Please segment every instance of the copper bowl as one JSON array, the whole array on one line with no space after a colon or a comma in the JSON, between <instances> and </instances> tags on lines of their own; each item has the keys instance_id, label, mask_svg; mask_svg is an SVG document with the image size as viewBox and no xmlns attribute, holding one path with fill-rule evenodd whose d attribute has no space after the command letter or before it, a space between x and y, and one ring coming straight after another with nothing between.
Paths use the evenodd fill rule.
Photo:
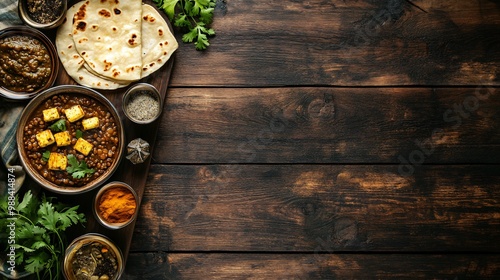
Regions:
<instances>
[{"instance_id":1,"label":"copper bowl","mask_svg":"<svg viewBox=\"0 0 500 280\"><path fill-rule=\"evenodd\" d=\"M48 190L56 193L65 194L79 194L93 189L103 184L111 177L118 167L123 156L125 145L125 136L123 124L115 107L105 96L94 90L82 86L72 85L61 85L49 89L41 93L30 101L21 114L16 134L17 147L20 160L27 174L43 187ZM103 105L115 120L118 143L115 152L116 157L109 167L101 174L96 178L79 187L67 186L60 186L43 177L36 169L34 165L29 161L23 138L25 127L28 123L33 112L46 101L52 97L59 94L74 95L83 95L92 99ZM95 146L91 152L95 153ZM44 152L37 149L40 153ZM64 170L56 172L65 172Z\"/></svg>"},{"instance_id":2,"label":"copper bowl","mask_svg":"<svg viewBox=\"0 0 500 280\"><path fill-rule=\"evenodd\" d=\"M67 9L67 0L61 0L61 6L59 10L57 15L55 15L55 19L51 21L46 23L42 23L38 22L31 16L29 11L28 6L27 0L18 0L18 8L19 16L24 23L29 26L38 29L52 29L60 26L63 22L66 15Z\"/></svg>"},{"instance_id":3,"label":"copper bowl","mask_svg":"<svg viewBox=\"0 0 500 280\"><path fill-rule=\"evenodd\" d=\"M41 92L53 86L58 75L59 71L59 60L56 49L54 45L46 35L39 31L35 29L25 26L13 26L15 27L10 27L0 30L0 39L1 39L17 35L27 36L36 39L42 43L46 48L50 56L51 62L51 68L52 70L49 78L46 84L35 90L30 92L14 91L0 85L0 95L8 99L15 100L27 100L32 98L37 95Z\"/></svg>"}]
</instances>

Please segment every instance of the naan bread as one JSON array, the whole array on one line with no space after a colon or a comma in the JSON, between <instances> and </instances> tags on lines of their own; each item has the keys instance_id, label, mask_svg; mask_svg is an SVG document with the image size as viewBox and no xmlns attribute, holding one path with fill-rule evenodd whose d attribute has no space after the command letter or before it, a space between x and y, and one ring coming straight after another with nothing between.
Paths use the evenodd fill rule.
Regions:
<instances>
[{"instance_id":1,"label":"naan bread","mask_svg":"<svg viewBox=\"0 0 500 280\"><path fill-rule=\"evenodd\" d=\"M141 77L146 77L160 68L165 64L173 53L178 48L178 44L174 36L171 32L166 21L164 19L156 9L150 5L144 4L142 10L142 73Z\"/></svg>"},{"instance_id":2,"label":"naan bread","mask_svg":"<svg viewBox=\"0 0 500 280\"><path fill-rule=\"evenodd\" d=\"M71 76L75 81L81 85L91 87L91 88L111 90L127 86L130 82L124 82L120 83L94 75L83 66L86 65L85 61L76 50L73 39L73 16L86 1L81 1L69 8L64 21L57 31L56 39L55 41L60 60L69 76Z\"/></svg>"},{"instance_id":3,"label":"naan bread","mask_svg":"<svg viewBox=\"0 0 500 280\"><path fill-rule=\"evenodd\" d=\"M141 78L142 66L142 52L141 33L142 23L141 19L142 13L142 0L88 0L80 7L74 17L73 30L73 38L77 51L94 71L100 75L113 79L129 81L139 80Z\"/></svg>"}]
</instances>

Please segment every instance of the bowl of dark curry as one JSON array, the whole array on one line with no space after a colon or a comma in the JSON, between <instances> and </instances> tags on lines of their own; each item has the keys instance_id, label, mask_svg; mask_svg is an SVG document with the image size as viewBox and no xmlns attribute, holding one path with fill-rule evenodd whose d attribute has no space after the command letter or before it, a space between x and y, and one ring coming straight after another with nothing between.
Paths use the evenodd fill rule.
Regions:
<instances>
[{"instance_id":1,"label":"bowl of dark curry","mask_svg":"<svg viewBox=\"0 0 500 280\"><path fill-rule=\"evenodd\" d=\"M19 15L21 19L25 24L34 28L41 29L50 29L55 28L62 24L64 20L67 9L67 0L18 0L18 9Z\"/></svg>"},{"instance_id":2,"label":"bowl of dark curry","mask_svg":"<svg viewBox=\"0 0 500 280\"><path fill-rule=\"evenodd\" d=\"M24 100L31 99L42 91L51 87L54 83L57 77L59 69L59 59L55 47L48 37L38 30L25 26L16 26L0 30L0 96L13 100Z\"/></svg>"},{"instance_id":3,"label":"bowl of dark curry","mask_svg":"<svg viewBox=\"0 0 500 280\"><path fill-rule=\"evenodd\" d=\"M21 114L16 134L17 146L21 163L28 174L41 186L55 193L68 194L77 194L89 191L99 186L109 179L118 167L124 152L125 138L122 122L116 109L108 99L96 91L82 86L63 85L51 88L41 93L30 101Z\"/></svg>"}]
</instances>

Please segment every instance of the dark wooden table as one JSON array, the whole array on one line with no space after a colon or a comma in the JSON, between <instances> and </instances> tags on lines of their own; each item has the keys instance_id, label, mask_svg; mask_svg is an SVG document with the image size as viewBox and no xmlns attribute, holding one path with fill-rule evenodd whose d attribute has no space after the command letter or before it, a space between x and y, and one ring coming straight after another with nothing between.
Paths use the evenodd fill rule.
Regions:
<instances>
[{"instance_id":1,"label":"dark wooden table","mask_svg":"<svg viewBox=\"0 0 500 280\"><path fill-rule=\"evenodd\" d=\"M177 51L154 153L123 279L395 279L412 278L435 279L500 279L500 1L356 0L349 1L239 0L218 0L213 27L217 33L207 51L197 52L192 45L181 44Z\"/></svg>"}]
</instances>

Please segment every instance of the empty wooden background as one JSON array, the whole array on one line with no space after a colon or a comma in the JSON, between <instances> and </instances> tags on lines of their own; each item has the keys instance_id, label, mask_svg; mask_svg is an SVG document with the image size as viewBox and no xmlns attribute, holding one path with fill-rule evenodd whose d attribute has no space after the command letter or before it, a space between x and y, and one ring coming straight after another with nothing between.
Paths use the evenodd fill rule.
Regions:
<instances>
[{"instance_id":1,"label":"empty wooden background","mask_svg":"<svg viewBox=\"0 0 500 280\"><path fill-rule=\"evenodd\" d=\"M361 0L307 1L281 0L218 0L213 27L217 33L206 52L195 51L193 45L179 44L153 158L125 272L124 279L392 279L413 278L440 279L500 279L500 76L500 1Z\"/></svg>"}]
</instances>

